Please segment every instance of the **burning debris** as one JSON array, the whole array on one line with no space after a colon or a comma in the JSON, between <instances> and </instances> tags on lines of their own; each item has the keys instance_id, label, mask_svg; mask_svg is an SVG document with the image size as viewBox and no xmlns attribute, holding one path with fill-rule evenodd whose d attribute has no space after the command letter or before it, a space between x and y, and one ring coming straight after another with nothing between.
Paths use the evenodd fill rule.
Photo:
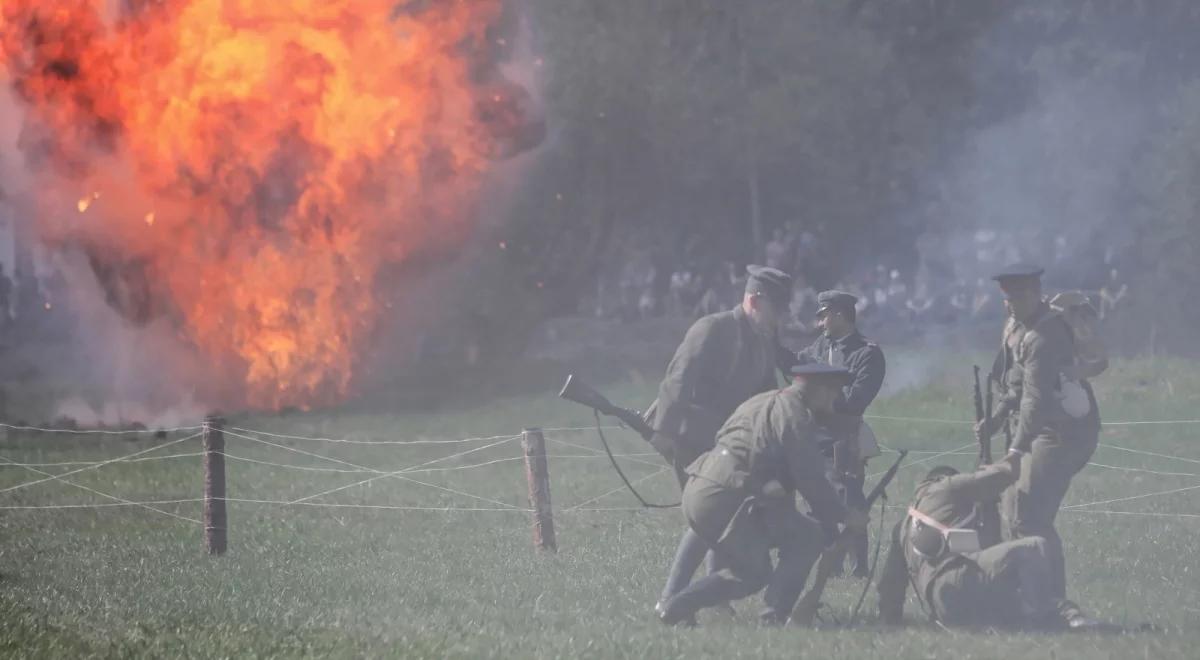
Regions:
<instances>
[{"instance_id":1,"label":"burning debris","mask_svg":"<svg viewBox=\"0 0 1200 660\"><path fill-rule=\"evenodd\" d=\"M229 386L229 398L258 407L307 406L338 401L349 393L360 351L378 316L376 277L385 267L459 247L473 227L473 205L490 161L527 150L542 138L529 93L498 74L493 31L503 14L500 0L409 3L398 11L394 0L305 1L187 0L124 3L120 16L106 16L103 0L5 0L0 32L5 80L27 107L19 145L37 185L31 212L46 244L84 252L112 307L134 324L168 317Z\"/></svg>"}]
</instances>

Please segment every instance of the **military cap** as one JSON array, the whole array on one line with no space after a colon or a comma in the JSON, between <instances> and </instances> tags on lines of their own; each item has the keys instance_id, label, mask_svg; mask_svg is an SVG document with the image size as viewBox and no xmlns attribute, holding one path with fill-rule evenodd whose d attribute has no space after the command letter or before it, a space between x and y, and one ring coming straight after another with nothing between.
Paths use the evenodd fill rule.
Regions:
<instances>
[{"instance_id":1,"label":"military cap","mask_svg":"<svg viewBox=\"0 0 1200 660\"><path fill-rule=\"evenodd\" d=\"M1008 265L993 275L992 279L998 282L1008 279L1031 277L1039 277L1044 273L1044 269L1039 266L1025 262L1020 262Z\"/></svg>"},{"instance_id":2,"label":"military cap","mask_svg":"<svg viewBox=\"0 0 1200 660\"><path fill-rule=\"evenodd\" d=\"M847 309L854 308L858 300L858 298L852 294L842 291L836 290L830 290L819 293L817 297L818 309L818 313L822 312L830 308L836 308Z\"/></svg>"},{"instance_id":3,"label":"military cap","mask_svg":"<svg viewBox=\"0 0 1200 660\"><path fill-rule=\"evenodd\" d=\"M849 370L844 367L831 365L824 363L815 362L796 365L791 368L791 375L795 378L830 378L839 380L844 382L849 380L852 374Z\"/></svg>"},{"instance_id":4,"label":"military cap","mask_svg":"<svg viewBox=\"0 0 1200 660\"><path fill-rule=\"evenodd\" d=\"M775 304L781 308L786 308L791 298L792 280L791 276L784 272L775 268L757 265L749 265L746 269L748 276L745 293L750 294L761 294L766 296Z\"/></svg>"}]
</instances>

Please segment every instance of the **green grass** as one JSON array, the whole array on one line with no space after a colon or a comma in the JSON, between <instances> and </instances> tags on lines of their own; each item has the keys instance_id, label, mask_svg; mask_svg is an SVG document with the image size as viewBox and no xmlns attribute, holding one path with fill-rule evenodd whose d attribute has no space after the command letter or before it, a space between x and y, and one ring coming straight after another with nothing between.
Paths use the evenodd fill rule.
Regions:
<instances>
[{"instance_id":1,"label":"green grass","mask_svg":"<svg viewBox=\"0 0 1200 660\"><path fill-rule=\"evenodd\" d=\"M757 597L738 604L737 618L703 614L699 630L664 629L649 616L682 524L677 511L575 510L571 508L621 485L604 458L591 457L599 444L588 432L555 432L547 436L584 447L549 444L558 554L533 553L528 514L521 511L387 510L230 503L229 555L205 557L199 526L140 508L0 510L0 655L27 657L657 657L1120 658L1194 657L1200 634L1200 518L1150 517L1063 511L1058 523L1067 545L1071 593L1090 613L1119 622L1153 621L1167 632L1116 637L952 634L922 626L915 602L907 606L911 625L901 631L877 628L869 595L865 623L855 630L761 630L753 621ZM545 392L425 414L376 414L332 411L232 418L229 425L313 436L416 440L516 434L523 426L576 427L591 424L590 414ZM346 489L317 501L411 507L527 507L522 463L514 460L476 468L408 475L430 484L487 498L487 502L391 477ZM1105 420L1200 418L1200 364L1175 361L1118 362L1097 384ZM968 360L897 354L890 361L911 385L876 403L873 414L962 420L972 415ZM81 485L134 501L196 498L202 490L199 457L107 465L67 477ZM229 498L290 501L365 479L371 474L301 471L229 460ZM17 462L102 461L151 447L159 440L10 433L0 444L0 455ZM377 470L397 470L487 444L373 446L267 439ZM1128 497L1200 484L1200 477L1160 475L1091 466L1076 478L1067 504ZM1196 425L1106 428L1102 443L1200 460ZM888 446L933 451L952 449L971 441L966 426L879 420L873 425ZM101 497L55 481L0 494L0 506L105 502ZM1091 507L1106 511L1200 514L1199 490ZM1200 464L1100 448L1095 463L1200 476ZM350 468L231 436L226 451L242 458L304 466ZM652 397L654 383L631 378L603 388L617 402L640 406ZM429 465L459 467L520 456L518 441ZM825 600L844 619L862 583L835 580ZM640 484L644 494L661 502L677 497L673 479L665 472ZM662 470L656 457L622 459L635 480ZM646 453L646 446L626 431L611 431L610 438L619 453ZM892 489L893 504L901 504L922 468L906 469ZM637 504L619 489L583 508L625 508ZM0 489L39 477L20 468L0 468ZM199 451L199 441L191 440L145 456ZM161 506L178 515L199 518L199 503ZM972 452L939 459L969 468Z\"/></svg>"}]
</instances>

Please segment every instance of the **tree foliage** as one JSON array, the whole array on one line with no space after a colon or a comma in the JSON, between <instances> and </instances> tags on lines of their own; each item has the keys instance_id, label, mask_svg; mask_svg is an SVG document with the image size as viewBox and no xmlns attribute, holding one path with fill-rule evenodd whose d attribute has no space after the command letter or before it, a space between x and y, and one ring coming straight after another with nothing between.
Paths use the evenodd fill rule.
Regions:
<instances>
[{"instance_id":1,"label":"tree foliage","mask_svg":"<svg viewBox=\"0 0 1200 660\"><path fill-rule=\"evenodd\" d=\"M527 0L535 47L544 61L542 94L552 134L517 201L507 235L517 249L507 252L523 286L536 287L548 309L568 309L601 270L640 251L664 264L756 259L771 228L793 221L822 236L835 272L882 260L912 268L920 235L973 227L1012 226L1034 233L1068 232L1080 251L1118 251L1143 289L1177 282L1200 283L1192 260L1200 248L1197 141L1200 137L1199 5L1187 0L1059 0L1016 2L1005 0L758 0L736 3L714 0Z\"/></svg>"}]
</instances>

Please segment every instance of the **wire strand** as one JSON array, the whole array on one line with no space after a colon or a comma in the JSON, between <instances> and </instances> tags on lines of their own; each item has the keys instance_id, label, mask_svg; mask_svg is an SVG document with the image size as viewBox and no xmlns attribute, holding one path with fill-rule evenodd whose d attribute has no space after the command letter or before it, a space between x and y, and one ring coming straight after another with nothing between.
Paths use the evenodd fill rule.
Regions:
<instances>
[{"instance_id":1,"label":"wire strand","mask_svg":"<svg viewBox=\"0 0 1200 660\"><path fill-rule=\"evenodd\" d=\"M1092 502L1063 506L1060 510L1073 510L1098 505L1129 501L1147 498L1174 494L1196 490L1200 489L1200 485L1195 485L1187 487L1132 496Z\"/></svg>"},{"instance_id":2,"label":"wire strand","mask_svg":"<svg viewBox=\"0 0 1200 660\"><path fill-rule=\"evenodd\" d=\"M107 503L70 504L50 505L10 505L0 506L0 510L39 510L72 509L111 508L119 507L175 504L203 502L203 498L145 501L126 501Z\"/></svg>"},{"instance_id":3,"label":"wire strand","mask_svg":"<svg viewBox=\"0 0 1200 660\"><path fill-rule=\"evenodd\" d=\"M136 505L151 511L196 524L204 524L199 520L192 518L155 508L149 505L135 503L123 498L106 493L100 491L65 479L59 478L59 480L68 485L125 504L131 504ZM39 474L53 477L54 475L32 467L25 467L26 470ZM0 456L0 460L11 462L6 457Z\"/></svg>"},{"instance_id":4,"label":"wire strand","mask_svg":"<svg viewBox=\"0 0 1200 660\"><path fill-rule=\"evenodd\" d=\"M69 461L67 462L35 463L19 463L13 462L0 464L0 467L65 467L81 465L85 466L96 465L107 461ZM173 454L165 456L160 456L148 457L117 461L117 463L135 463L182 458L199 457L204 455L204 452L192 452L188 453Z\"/></svg>"},{"instance_id":5,"label":"wire strand","mask_svg":"<svg viewBox=\"0 0 1200 660\"><path fill-rule=\"evenodd\" d=\"M1133 449L1105 443L1099 443L1099 447L1132 453L1185 462L1191 463L1200 464L1200 460L1184 457Z\"/></svg>"},{"instance_id":6,"label":"wire strand","mask_svg":"<svg viewBox=\"0 0 1200 660\"><path fill-rule=\"evenodd\" d=\"M195 434L157 445L128 455L69 471L59 475L54 475L43 479L32 481L1 489L0 494L9 492L68 476L81 472L96 469L114 463L119 462L200 437L202 433Z\"/></svg>"},{"instance_id":7,"label":"wire strand","mask_svg":"<svg viewBox=\"0 0 1200 660\"><path fill-rule=\"evenodd\" d=\"M566 513L578 510L582 507L616 493L625 490L626 486L622 485L612 489L602 494L565 509ZM635 480L632 483L636 485L669 471L671 467L663 467L656 471Z\"/></svg>"},{"instance_id":8,"label":"wire strand","mask_svg":"<svg viewBox=\"0 0 1200 660\"><path fill-rule=\"evenodd\" d=\"M1178 473L1157 471L1140 468L1116 466L1093 462L1089 462L1088 465L1098 467L1122 471L1134 472L1151 474L1161 476L1175 476L1200 477L1200 474L1192 473Z\"/></svg>"},{"instance_id":9,"label":"wire strand","mask_svg":"<svg viewBox=\"0 0 1200 660\"><path fill-rule=\"evenodd\" d=\"M922 459L904 464L898 469L902 470L927 463L943 456L954 455L976 445L972 442L963 446L932 455ZM887 470L867 475L867 479L880 476L886 473Z\"/></svg>"},{"instance_id":10,"label":"wire strand","mask_svg":"<svg viewBox=\"0 0 1200 660\"><path fill-rule=\"evenodd\" d=\"M529 513L534 510L508 506L504 508L453 507L386 505L361 504L345 503L305 502L249 499L227 498L226 502L286 506L301 506L323 508L348 508L394 510L423 511L463 511L472 512L483 511Z\"/></svg>"},{"instance_id":11,"label":"wire strand","mask_svg":"<svg viewBox=\"0 0 1200 660\"><path fill-rule=\"evenodd\" d=\"M503 435L444 440L362 440L346 438L330 438L283 434L237 427L231 427L232 431L243 433L251 433L273 438L306 441L340 444L371 445L434 445L461 444L475 442L491 441L512 436Z\"/></svg>"},{"instance_id":12,"label":"wire strand","mask_svg":"<svg viewBox=\"0 0 1200 660\"><path fill-rule=\"evenodd\" d=\"M434 488L508 507L513 505L472 494L428 483L402 476L402 473L445 460L458 457L500 445L515 439L520 436L512 436L490 444L448 456L441 457L409 468L392 472L384 472L363 467L343 460L306 451L235 433L231 434L227 433L228 435L264 444L342 464L352 467L376 473L376 476L355 483L349 484L298 499L291 502L297 504L343 490L368 483L384 477L392 477Z\"/></svg>"},{"instance_id":13,"label":"wire strand","mask_svg":"<svg viewBox=\"0 0 1200 660\"><path fill-rule=\"evenodd\" d=\"M167 433L199 430L203 428L201 425L176 427L172 428L111 430L105 429L79 429L57 428L47 428L0 423L0 428L19 431L32 431L50 433L77 434L82 435L98 434L103 435L122 435L152 433Z\"/></svg>"}]
</instances>

